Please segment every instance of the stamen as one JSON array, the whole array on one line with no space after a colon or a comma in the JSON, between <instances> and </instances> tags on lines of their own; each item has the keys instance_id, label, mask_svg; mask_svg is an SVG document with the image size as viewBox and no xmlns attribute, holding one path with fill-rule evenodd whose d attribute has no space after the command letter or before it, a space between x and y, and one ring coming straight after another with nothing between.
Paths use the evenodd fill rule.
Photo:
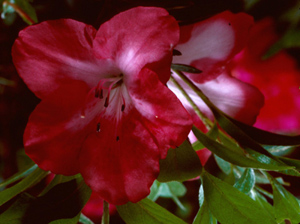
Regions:
<instances>
[{"instance_id":1,"label":"stamen","mask_svg":"<svg viewBox=\"0 0 300 224\"><path fill-rule=\"evenodd\" d=\"M106 96L104 107L108 107L109 101L109 94L107 98Z\"/></svg>"},{"instance_id":2,"label":"stamen","mask_svg":"<svg viewBox=\"0 0 300 224\"><path fill-rule=\"evenodd\" d=\"M95 90L95 97L98 98L99 96L99 89L97 87Z\"/></svg>"},{"instance_id":3,"label":"stamen","mask_svg":"<svg viewBox=\"0 0 300 224\"><path fill-rule=\"evenodd\" d=\"M103 99L103 89L100 90L99 99Z\"/></svg>"},{"instance_id":4,"label":"stamen","mask_svg":"<svg viewBox=\"0 0 300 224\"><path fill-rule=\"evenodd\" d=\"M97 130L95 131L100 132L100 123L97 123Z\"/></svg>"},{"instance_id":5,"label":"stamen","mask_svg":"<svg viewBox=\"0 0 300 224\"><path fill-rule=\"evenodd\" d=\"M109 103L110 94L112 89L116 88L116 86L120 85L121 82L122 84L122 80L119 79L115 81L110 84L108 89L107 98L106 96L104 107L108 107Z\"/></svg>"},{"instance_id":6,"label":"stamen","mask_svg":"<svg viewBox=\"0 0 300 224\"><path fill-rule=\"evenodd\" d=\"M116 139L116 141L119 141L119 136L117 136Z\"/></svg>"},{"instance_id":7,"label":"stamen","mask_svg":"<svg viewBox=\"0 0 300 224\"><path fill-rule=\"evenodd\" d=\"M122 97L122 102L121 111L123 112L125 109L125 104L126 106L125 100L123 94Z\"/></svg>"}]
</instances>

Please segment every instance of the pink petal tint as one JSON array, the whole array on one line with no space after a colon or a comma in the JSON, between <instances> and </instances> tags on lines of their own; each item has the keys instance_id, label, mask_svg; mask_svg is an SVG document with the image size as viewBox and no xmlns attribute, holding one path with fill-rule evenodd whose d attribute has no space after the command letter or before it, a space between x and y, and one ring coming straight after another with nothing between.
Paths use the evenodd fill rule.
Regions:
<instances>
[{"instance_id":1,"label":"pink petal tint","mask_svg":"<svg viewBox=\"0 0 300 224\"><path fill-rule=\"evenodd\" d=\"M195 24L181 27L181 33L180 42L175 48L180 51L182 55L173 57L173 63L186 64L193 66L203 72L199 74L193 74L185 72L185 75L189 77L199 89L201 89L214 104L223 111L236 119L248 124L253 124L264 102L264 97L257 88L241 81L232 76L228 67L230 60L240 51L246 46L247 40L253 21L252 17L243 13L234 14L227 11ZM199 108L208 118L213 119L212 113L202 100L174 73L173 76L182 86ZM191 114L195 125L202 130L206 129L201 121L197 116L188 102L170 80L168 86L178 97ZM207 160L207 150L198 153L203 153L202 163Z\"/></svg>"},{"instance_id":2,"label":"pink petal tint","mask_svg":"<svg viewBox=\"0 0 300 224\"><path fill-rule=\"evenodd\" d=\"M255 124L256 127L271 131L285 133L300 133L300 118L299 114L300 110L300 92L299 88L300 84L300 71L295 60L284 51L283 50L265 60L261 59L267 51L278 39L275 29L274 22L270 19L264 19L264 20L257 22L251 32L249 43L245 49L240 54L236 55L232 63L232 74L237 78L258 87L265 97L265 104L260 113Z\"/></svg>"},{"instance_id":3,"label":"pink petal tint","mask_svg":"<svg viewBox=\"0 0 300 224\"><path fill-rule=\"evenodd\" d=\"M101 26L98 31L88 25L69 19L64 19L44 22L31 26L20 32L19 37L15 42L12 52L14 63L20 75L31 90L40 98L41 102L30 116L24 135L25 152L42 168L57 174L71 175L81 173L87 184L103 199L113 204L123 204L129 201L136 202L147 196L151 186L159 172L159 160L165 157L169 148L178 146L185 140L192 126L190 116L177 98L165 85L170 75L170 67L173 47L177 44L179 37L179 29L175 20L164 9L151 7L137 7L119 14Z\"/></svg>"}]
</instances>

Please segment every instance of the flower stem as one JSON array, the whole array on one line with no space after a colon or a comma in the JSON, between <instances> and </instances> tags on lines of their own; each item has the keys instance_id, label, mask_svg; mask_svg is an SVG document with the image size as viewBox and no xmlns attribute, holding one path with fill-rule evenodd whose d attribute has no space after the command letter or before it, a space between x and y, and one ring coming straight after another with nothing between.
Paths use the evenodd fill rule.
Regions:
<instances>
[{"instance_id":1,"label":"flower stem","mask_svg":"<svg viewBox=\"0 0 300 224\"><path fill-rule=\"evenodd\" d=\"M200 110L193 100L191 98L186 92L182 86L171 76L171 80L184 96L190 104L199 118L201 119L208 131L209 130L213 127L213 125L212 121L207 118ZM176 70L173 70L175 73L181 77L179 73L182 73Z\"/></svg>"},{"instance_id":2,"label":"flower stem","mask_svg":"<svg viewBox=\"0 0 300 224\"><path fill-rule=\"evenodd\" d=\"M109 203L105 201L103 203L103 212L101 224L109 224Z\"/></svg>"},{"instance_id":3,"label":"flower stem","mask_svg":"<svg viewBox=\"0 0 300 224\"><path fill-rule=\"evenodd\" d=\"M11 6L15 11L16 12L23 18L26 20L29 25L31 25L35 23L35 21L23 10L18 6L17 5L12 3L8 1L4 1L3 3L3 7L5 4Z\"/></svg>"}]
</instances>

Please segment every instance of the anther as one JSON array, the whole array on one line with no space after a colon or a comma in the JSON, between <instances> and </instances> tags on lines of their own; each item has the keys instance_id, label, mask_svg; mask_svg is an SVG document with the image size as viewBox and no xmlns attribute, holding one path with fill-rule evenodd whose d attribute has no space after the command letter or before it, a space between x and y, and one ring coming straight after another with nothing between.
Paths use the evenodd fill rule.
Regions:
<instances>
[{"instance_id":1,"label":"anther","mask_svg":"<svg viewBox=\"0 0 300 224\"><path fill-rule=\"evenodd\" d=\"M102 99L103 99L103 89L100 90L99 98Z\"/></svg>"},{"instance_id":2,"label":"anther","mask_svg":"<svg viewBox=\"0 0 300 224\"><path fill-rule=\"evenodd\" d=\"M179 50L173 49L173 56L181 56L182 54Z\"/></svg>"},{"instance_id":3,"label":"anther","mask_svg":"<svg viewBox=\"0 0 300 224\"><path fill-rule=\"evenodd\" d=\"M100 123L97 123L97 132L100 132Z\"/></svg>"},{"instance_id":4,"label":"anther","mask_svg":"<svg viewBox=\"0 0 300 224\"><path fill-rule=\"evenodd\" d=\"M104 107L108 107L109 102L109 98L107 97L106 96Z\"/></svg>"},{"instance_id":5,"label":"anther","mask_svg":"<svg viewBox=\"0 0 300 224\"><path fill-rule=\"evenodd\" d=\"M119 136L117 136L116 139L116 141L119 141Z\"/></svg>"},{"instance_id":6,"label":"anther","mask_svg":"<svg viewBox=\"0 0 300 224\"><path fill-rule=\"evenodd\" d=\"M98 98L99 96L99 89L95 89L95 97Z\"/></svg>"},{"instance_id":7,"label":"anther","mask_svg":"<svg viewBox=\"0 0 300 224\"><path fill-rule=\"evenodd\" d=\"M121 109L122 113L125 109L125 104L122 104Z\"/></svg>"}]
</instances>

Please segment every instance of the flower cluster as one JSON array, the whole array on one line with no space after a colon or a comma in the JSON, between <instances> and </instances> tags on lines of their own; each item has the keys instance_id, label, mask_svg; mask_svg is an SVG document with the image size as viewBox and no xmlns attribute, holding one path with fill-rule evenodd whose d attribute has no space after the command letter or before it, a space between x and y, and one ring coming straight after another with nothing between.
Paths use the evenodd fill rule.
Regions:
<instances>
[{"instance_id":1,"label":"flower cluster","mask_svg":"<svg viewBox=\"0 0 300 224\"><path fill-rule=\"evenodd\" d=\"M123 204L129 201L136 202L148 195L152 184L159 174L159 161L165 158L169 148L176 148L187 138L193 124L205 131L205 126L187 99L170 80L170 70L174 81L180 84L204 116L212 120L213 116L206 104L179 78L171 64L192 66L199 70L198 75L187 71L182 72L219 108L227 114L245 123L253 124L263 104L263 96L256 88L233 77L228 66L230 60L245 47L250 28L253 24L253 18L243 13L235 14L225 12L196 24L179 27L175 19L164 9L151 7L137 7L121 13L100 26L98 30L89 25L69 19L63 19L43 22L29 27L20 32L12 51L13 60L19 74L27 85L41 101L30 117L24 135L25 152L41 168L57 174L70 175L80 173L91 189L103 199L113 204Z\"/></svg>"}]
</instances>

